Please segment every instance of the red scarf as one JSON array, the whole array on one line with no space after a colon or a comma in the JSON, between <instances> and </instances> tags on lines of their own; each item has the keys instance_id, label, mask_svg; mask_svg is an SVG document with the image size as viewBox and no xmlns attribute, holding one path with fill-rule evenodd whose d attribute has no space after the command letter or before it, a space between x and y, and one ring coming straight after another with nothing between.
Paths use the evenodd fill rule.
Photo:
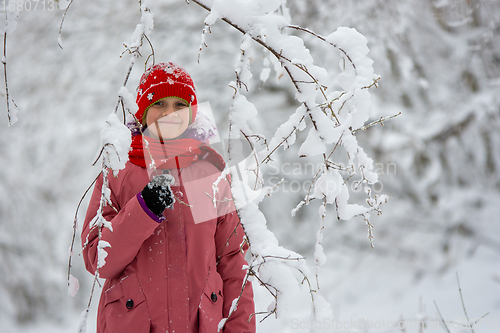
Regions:
<instances>
[{"instance_id":1,"label":"red scarf","mask_svg":"<svg viewBox=\"0 0 500 333\"><path fill-rule=\"evenodd\" d=\"M149 149L146 149L142 134L132 136L131 150L129 153L129 158L132 163L145 168L151 163L151 155L155 163L157 168L164 169L180 169L188 166L200 159L206 159L217 167L221 171L224 169L225 163L222 157L212 148L197 140L189 138L161 141L150 137L146 137Z\"/></svg>"}]
</instances>

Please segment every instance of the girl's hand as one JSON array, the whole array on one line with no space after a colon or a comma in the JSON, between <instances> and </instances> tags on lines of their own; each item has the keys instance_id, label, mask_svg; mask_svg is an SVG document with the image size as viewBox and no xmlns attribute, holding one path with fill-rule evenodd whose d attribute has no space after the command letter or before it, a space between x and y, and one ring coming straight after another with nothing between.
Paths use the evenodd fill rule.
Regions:
<instances>
[{"instance_id":1,"label":"girl's hand","mask_svg":"<svg viewBox=\"0 0 500 333\"><path fill-rule=\"evenodd\" d=\"M154 177L144 188L141 193L143 199L147 206L155 215L160 216L167 207L171 207L175 201L175 200L170 187L174 182L174 176L161 174Z\"/></svg>"}]
</instances>

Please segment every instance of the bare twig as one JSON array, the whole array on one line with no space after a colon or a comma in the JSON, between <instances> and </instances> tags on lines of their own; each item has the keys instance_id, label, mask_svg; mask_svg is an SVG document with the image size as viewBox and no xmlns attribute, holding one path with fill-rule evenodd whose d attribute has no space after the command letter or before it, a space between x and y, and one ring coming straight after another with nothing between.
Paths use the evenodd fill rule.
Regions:
<instances>
[{"instance_id":1,"label":"bare twig","mask_svg":"<svg viewBox=\"0 0 500 333\"><path fill-rule=\"evenodd\" d=\"M143 36L147 41L149 44L151 48L152 53L148 56L145 62L145 72L146 70L147 64L150 58L152 57L153 59L153 66L155 63L155 55L154 48L148 36L147 35L143 35Z\"/></svg>"},{"instance_id":2,"label":"bare twig","mask_svg":"<svg viewBox=\"0 0 500 333\"><path fill-rule=\"evenodd\" d=\"M311 296L312 306L313 318L315 321L316 317L316 308L314 298L314 293L317 291L313 289L311 284L310 281L306 275L302 270L297 268L297 269L303 276L302 284L304 281L308 284L310 296Z\"/></svg>"},{"instance_id":3,"label":"bare twig","mask_svg":"<svg viewBox=\"0 0 500 333\"><path fill-rule=\"evenodd\" d=\"M64 11L61 21L58 34L58 44L61 49L63 49L62 42L62 30L64 21L68 11L73 2L73 0L70 0L70 1L68 5Z\"/></svg>"},{"instance_id":4,"label":"bare twig","mask_svg":"<svg viewBox=\"0 0 500 333\"><path fill-rule=\"evenodd\" d=\"M473 325L470 325L470 320L468 315L466 309L465 305L461 288L459 278L458 272L456 272L457 284L458 284L459 292L463 309L465 316L467 320L467 322L470 326L471 332L474 333Z\"/></svg>"},{"instance_id":5,"label":"bare twig","mask_svg":"<svg viewBox=\"0 0 500 333\"><path fill-rule=\"evenodd\" d=\"M94 279L92 285L92 287L88 303L86 309L84 310L85 312L85 321L87 317L89 312L93 296L95 288L95 286L98 281L98 276L96 275L95 274ZM86 323L80 323L79 332L80 333L85 333L86 331L85 326L86 328Z\"/></svg>"},{"instance_id":6,"label":"bare twig","mask_svg":"<svg viewBox=\"0 0 500 333\"><path fill-rule=\"evenodd\" d=\"M7 109L8 123L10 127L14 122L13 118L11 114L10 105L10 100L8 87L7 70L7 59L6 61L7 53L7 30L6 28L4 32L3 49L3 58L2 62L4 71L5 86L6 98ZM6 21L6 26L8 21L8 17L7 10L5 11Z\"/></svg>"},{"instance_id":7,"label":"bare twig","mask_svg":"<svg viewBox=\"0 0 500 333\"><path fill-rule=\"evenodd\" d=\"M122 109L123 120L123 124L126 125L126 116L125 105L122 97L119 97L119 99Z\"/></svg>"},{"instance_id":8,"label":"bare twig","mask_svg":"<svg viewBox=\"0 0 500 333\"><path fill-rule=\"evenodd\" d=\"M70 252L68 264L68 287L70 278L71 270L72 265L71 265L73 253L75 239L77 230L78 220L77 216L78 216L79 209L85 197L97 180L98 178L102 173L102 170L95 178L92 182L88 187L82 196L77 206L74 218L73 227L73 232L72 239L70 247Z\"/></svg>"},{"instance_id":9,"label":"bare twig","mask_svg":"<svg viewBox=\"0 0 500 333\"><path fill-rule=\"evenodd\" d=\"M489 312L487 313L479 318L479 319L476 320L473 325L474 325L483 319L488 315L489 315Z\"/></svg>"},{"instance_id":10,"label":"bare twig","mask_svg":"<svg viewBox=\"0 0 500 333\"><path fill-rule=\"evenodd\" d=\"M266 317L270 316L269 315L269 312L265 311L267 312L263 312L264 311L260 312L257 312L253 313L249 316L248 323L252 318L253 317L257 315L264 314L268 315ZM261 322L264 320L259 321Z\"/></svg>"},{"instance_id":11,"label":"bare twig","mask_svg":"<svg viewBox=\"0 0 500 333\"><path fill-rule=\"evenodd\" d=\"M262 257L264 260L268 258L284 260L290 260L294 261L305 260L307 259L303 257L292 257L288 256L286 257L280 256L268 255L264 255L266 256L262 256Z\"/></svg>"},{"instance_id":12,"label":"bare twig","mask_svg":"<svg viewBox=\"0 0 500 333\"><path fill-rule=\"evenodd\" d=\"M229 242L233 235L237 236L237 227L241 225L241 221L239 220L237 224L231 233L228 237L224 246L221 250L217 257L216 265L218 265L220 261L221 257L222 259L222 254L224 250L224 248L229 246Z\"/></svg>"},{"instance_id":13,"label":"bare twig","mask_svg":"<svg viewBox=\"0 0 500 333\"><path fill-rule=\"evenodd\" d=\"M354 133L360 130L364 130L363 131L375 125L380 123L383 127L383 122L384 122L391 119L401 115L402 114L400 111L399 113L391 116L385 117L379 117L381 118L368 124L364 126L359 128L352 131L352 133Z\"/></svg>"},{"instance_id":14,"label":"bare twig","mask_svg":"<svg viewBox=\"0 0 500 333\"><path fill-rule=\"evenodd\" d=\"M260 164L258 160L257 154L255 152L255 148L253 144L250 140L250 138L251 136L255 136L257 135L249 135L245 134L241 129L240 131L241 133L245 138L250 146L253 153L254 158L255 160L257 173L254 169L255 179L254 190L258 189L257 188L257 184L260 180L260 176L259 174L260 168ZM262 183L261 181L261 185L263 185ZM260 138L259 137L259 136L256 137Z\"/></svg>"},{"instance_id":15,"label":"bare twig","mask_svg":"<svg viewBox=\"0 0 500 333\"><path fill-rule=\"evenodd\" d=\"M118 160L120 160L120 157L118 152L114 146L112 143L107 143L101 148L100 152L95 160L92 164L92 166L96 166L95 165L98 161L102 155L107 145L108 146L112 146L115 150Z\"/></svg>"},{"instance_id":16,"label":"bare twig","mask_svg":"<svg viewBox=\"0 0 500 333\"><path fill-rule=\"evenodd\" d=\"M445 327L447 332L450 333L450 331L448 327L447 326L446 322L443 317L438 307L436 302L434 301L433 301L435 306L442 321L444 326Z\"/></svg>"}]
</instances>

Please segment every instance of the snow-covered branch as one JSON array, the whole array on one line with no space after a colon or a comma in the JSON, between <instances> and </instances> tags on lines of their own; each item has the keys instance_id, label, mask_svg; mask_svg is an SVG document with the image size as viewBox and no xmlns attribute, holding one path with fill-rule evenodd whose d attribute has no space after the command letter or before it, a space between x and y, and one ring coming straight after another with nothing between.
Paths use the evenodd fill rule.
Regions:
<instances>
[{"instance_id":1,"label":"snow-covered branch","mask_svg":"<svg viewBox=\"0 0 500 333\"><path fill-rule=\"evenodd\" d=\"M334 205L339 219L349 220L356 216L364 217L369 231L370 244L372 244L372 225L369 221L369 212L374 211L380 212L380 206L388 198L382 195L372 198L370 186L378 181L373 162L359 145L354 135L357 130L373 126L364 124L369 119L370 97L368 88L375 86L380 78L373 72L372 61L369 57L366 38L353 29L341 27L325 38L309 30L289 23L285 1L216 1L191 0L210 12L205 21L201 45L207 45L206 33L217 20L222 20L243 34L240 50L240 56L235 65L236 81L229 84L234 90L229 119L229 136L228 155L230 161L241 143L237 140L243 135L254 151L245 164L231 168L233 198L252 251L252 260L249 264L247 275L258 275L258 280L275 298L267 313L284 314L285 305L299 292L301 283L307 280L312 301L310 316L316 320L318 315L316 301L325 304L309 282L310 271L305 261L294 261L279 259L301 256L280 246L274 235L267 227L267 220L258 207L261 201L272 193L272 188L266 185L261 168L262 164L272 163L272 157L282 145L285 149L295 144L297 131L304 131L311 124L308 136L299 149L299 156L306 159L319 155L323 156L324 163L319 168L304 199L293 212L317 198L323 201L319 214L321 221L315 249L316 277L320 266L326 261L322 246L327 204ZM249 138L263 138L252 132L247 122L257 116L257 108L242 94L247 91L252 77L248 55L254 44L261 46L267 53L269 57L261 77L265 79L269 76L269 64L274 64L277 78L286 73L296 89L295 97L300 105L287 121L280 126L261 151L255 151L257 141ZM313 57L301 38L288 34L289 30L302 31L319 39L340 53L340 72L334 81L329 81L327 69L315 65ZM358 187L364 186L368 205L350 204L347 183L352 179ZM348 162L345 167L330 159L333 153L342 147ZM256 179L251 189L247 172L252 173ZM318 313L327 314L330 307L326 306ZM334 90L338 85L342 90ZM263 259L272 257L276 260Z\"/></svg>"},{"instance_id":2,"label":"snow-covered branch","mask_svg":"<svg viewBox=\"0 0 500 333\"><path fill-rule=\"evenodd\" d=\"M102 228L105 227L112 231L112 224L103 217L104 208L108 206L117 211L111 201L108 180L109 170L116 177L119 171L124 169L129 158L128 154L131 143L131 132L126 123L132 121L141 126L134 115L138 108L133 96L126 87L129 78L136 61L140 57L144 37L149 41L148 36L154 27L153 14L150 9L149 0L140 0L140 7L141 17L132 36L132 42L124 45L126 49L123 53L128 53L130 57L128 68L123 84L118 93L118 100L115 107L115 111L108 116L105 127L101 132L100 142L101 148L95 160L94 165L102 157L101 174L103 178L100 205L93 220L90 224L90 229L98 229L97 254L97 264L92 288L87 307L82 313L78 332L84 333L86 329L86 323L95 287L99 277L99 269L105 265L107 255L106 248L111 247L110 243L102 240ZM72 248L71 250L68 271L68 282L69 292L73 297L76 292L75 287L77 280L70 274L71 266ZM121 104L123 112L123 123L119 120L116 114ZM74 231L77 226L77 220L75 216ZM74 232L72 242L73 246L75 236ZM84 247L88 244L88 239L84 243ZM67 11L67 7L64 13L63 21ZM61 41L59 36L60 47L62 47Z\"/></svg>"}]
</instances>

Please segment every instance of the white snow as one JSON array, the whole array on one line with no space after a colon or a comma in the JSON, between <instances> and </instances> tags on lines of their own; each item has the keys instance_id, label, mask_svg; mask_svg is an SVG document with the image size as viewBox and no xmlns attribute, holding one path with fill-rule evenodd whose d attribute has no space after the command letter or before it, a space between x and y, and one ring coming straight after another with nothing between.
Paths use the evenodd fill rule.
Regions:
<instances>
[{"instance_id":1,"label":"white snow","mask_svg":"<svg viewBox=\"0 0 500 333\"><path fill-rule=\"evenodd\" d=\"M223 318L218 324L218 328L217 332L221 331L223 328L227 320L227 318Z\"/></svg>"},{"instance_id":2,"label":"white snow","mask_svg":"<svg viewBox=\"0 0 500 333\"><path fill-rule=\"evenodd\" d=\"M110 243L106 241L102 240L99 240L98 245L98 257L97 268L100 268L104 266L105 264L105 258L106 258L108 254L105 250L105 248L111 247Z\"/></svg>"},{"instance_id":3,"label":"white snow","mask_svg":"<svg viewBox=\"0 0 500 333\"><path fill-rule=\"evenodd\" d=\"M326 152L326 147L319 136L318 132L315 128L311 128L306 139L302 144L300 149L298 153L299 156L310 157L322 154Z\"/></svg>"},{"instance_id":4,"label":"white snow","mask_svg":"<svg viewBox=\"0 0 500 333\"><path fill-rule=\"evenodd\" d=\"M112 170L114 175L116 176L120 170L124 169L125 165L128 160L128 154L132 140L131 139L131 131L120 121L115 113L111 113L106 121L106 127L101 132L101 137L100 135L101 142L102 156L104 160L104 165Z\"/></svg>"},{"instance_id":5,"label":"white snow","mask_svg":"<svg viewBox=\"0 0 500 333\"><path fill-rule=\"evenodd\" d=\"M247 100L245 96L238 93L233 97L233 101L231 107L232 112L230 113L229 120L233 129L231 132L231 136L230 139L238 139L240 136L240 131L243 131L245 133L250 133L249 127L246 123L251 119L257 116L258 113L257 110L253 104Z\"/></svg>"},{"instance_id":6,"label":"white snow","mask_svg":"<svg viewBox=\"0 0 500 333\"><path fill-rule=\"evenodd\" d=\"M72 275L71 274L69 280L68 285L69 283L68 290L68 296L70 297L74 297L77 293L79 289L79 281Z\"/></svg>"},{"instance_id":7,"label":"white snow","mask_svg":"<svg viewBox=\"0 0 500 333\"><path fill-rule=\"evenodd\" d=\"M80 318L80 323L78 329L78 333L86 333L87 331L87 321L89 313L90 312L86 309L81 313Z\"/></svg>"},{"instance_id":8,"label":"white snow","mask_svg":"<svg viewBox=\"0 0 500 333\"><path fill-rule=\"evenodd\" d=\"M138 111L138 107L135 101L135 96L131 94L127 88L128 87L122 86L124 87L121 87L118 93L119 97L121 97L124 103L125 108L129 113L130 114L134 114Z\"/></svg>"}]
</instances>

